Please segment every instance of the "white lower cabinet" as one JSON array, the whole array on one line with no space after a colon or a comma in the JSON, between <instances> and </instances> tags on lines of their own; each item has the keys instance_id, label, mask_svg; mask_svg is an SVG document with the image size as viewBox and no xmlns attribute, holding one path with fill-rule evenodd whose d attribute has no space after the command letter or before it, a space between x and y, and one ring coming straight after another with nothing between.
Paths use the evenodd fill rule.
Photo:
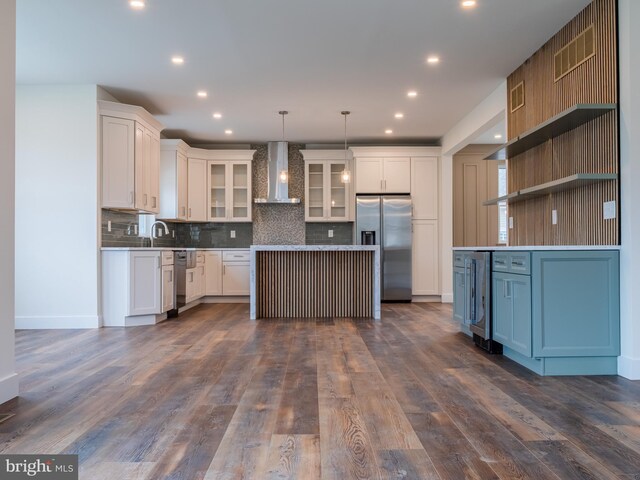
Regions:
<instances>
[{"instance_id":1,"label":"white lower cabinet","mask_svg":"<svg viewBox=\"0 0 640 480\"><path fill-rule=\"evenodd\" d=\"M439 249L438 220L413 220L412 225L412 295L440 295L439 280Z\"/></svg>"},{"instance_id":2,"label":"white lower cabinet","mask_svg":"<svg viewBox=\"0 0 640 480\"><path fill-rule=\"evenodd\" d=\"M222 295L222 252L216 251L207 251L205 254L205 295L210 296L217 296Z\"/></svg>"},{"instance_id":3,"label":"white lower cabinet","mask_svg":"<svg viewBox=\"0 0 640 480\"><path fill-rule=\"evenodd\" d=\"M173 265L162 266L162 313L164 313L175 308L175 292L174 273L174 269Z\"/></svg>"},{"instance_id":4,"label":"white lower cabinet","mask_svg":"<svg viewBox=\"0 0 640 480\"><path fill-rule=\"evenodd\" d=\"M130 291L128 312L130 316L154 314L159 314L161 310L161 273L160 252L156 251L136 251L130 252L129 273Z\"/></svg>"},{"instance_id":5,"label":"white lower cabinet","mask_svg":"<svg viewBox=\"0 0 640 480\"><path fill-rule=\"evenodd\" d=\"M158 250L140 251L112 250L102 252L102 316L104 326L126 326L154 324L163 319L160 315L173 307L173 284L174 278L172 265L162 265L162 252Z\"/></svg>"},{"instance_id":6,"label":"white lower cabinet","mask_svg":"<svg viewBox=\"0 0 640 480\"><path fill-rule=\"evenodd\" d=\"M186 269L185 297L185 305L199 298L199 288L198 283L197 268Z\"/></svg>"},{"instance_id":7,"label":"white lower cabinet","mask_svg":"<svg viewBox=\"0 0 640 480\"><path fill-rule=\"evenodd\" d=\"M249 283L249 275L250 267L249 262L223 262L223 296L244 296L250 294Z\"/></svg>"}]
</instances>

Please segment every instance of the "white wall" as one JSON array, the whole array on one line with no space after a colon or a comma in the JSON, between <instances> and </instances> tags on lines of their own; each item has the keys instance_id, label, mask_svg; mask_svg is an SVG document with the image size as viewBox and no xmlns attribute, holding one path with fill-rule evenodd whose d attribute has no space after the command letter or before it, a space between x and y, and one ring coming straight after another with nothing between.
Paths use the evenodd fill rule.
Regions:
<instances>
[{"instance_id":1,"label":"white wall","mask_svg":"<svg viewBox=\"0 0 640 480\"><path fill-rule=\"evenodd\" d=\"M640 203L640 191L637 187L637 182L640 177L640 96L638 89L640 82L640 31L637 27L640 21L640 2L636 0L619 0L620 78L620 106L621 168L620 172L621 184L621 262L621 354L618 365L619 374L632 379L640 380L640 297L637 292L640 281L640 251L638 247L640 240L640 216L637 211L637 207Z\"/></svg>"},{"instance_id":2,"label":"white wall","mask_svg":"<svg viewBox=\"0 0 640 480\"><path fill-rule=\"evenodd\" d=\"M15 372L14 301L14 175L15 156L14 152L15 130L15 47L16 9L15 0L1 0L0 5L0 84L0 266L0 404L18 395L18 378Z\"/></svg>"},{"instance_id":3,"label":"white wall","mask_svg":"<svg viewBox=\"0 0 640 480\"><path fill-rule=\"evenodd\" d=\"M43 86L25 86L19 85L16 93L16 328L94 328L100 326L99 299L99 270L98 155L97 87L93 85Z\"/></svg>"},{"instance_id":4,"label":"white wall","mask_svg":"<svg viewBox=\"0 0 640 480\"><path fill-rule=\"evenodd\" d=\"M441 182L441 258L442 302L453 302L453 271L452 262L453 226L453 155L472 142L482 133L505 119L507 102L506 79L490 95L471 111L444 136L442 142Z\"/></svg>"}]
</instances>

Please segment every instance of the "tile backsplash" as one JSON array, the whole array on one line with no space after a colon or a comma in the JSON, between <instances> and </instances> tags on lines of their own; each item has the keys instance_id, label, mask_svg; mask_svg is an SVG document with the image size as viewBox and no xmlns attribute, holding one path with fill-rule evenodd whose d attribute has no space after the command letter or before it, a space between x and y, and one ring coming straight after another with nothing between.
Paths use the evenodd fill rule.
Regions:
<instances>
[{"instance_id":1,"label":"tile backsplash","mask_svg":"<svg viewBox=\"0 0 640 480\"><path fill-rule=\"evenodd\" d=\"M347 223L306 223L306 236L305 243L308 245L348 245L353 243L353 222ZM329 237L329 231L332 231L334 237Z\"/></svg>"}]
</instances>

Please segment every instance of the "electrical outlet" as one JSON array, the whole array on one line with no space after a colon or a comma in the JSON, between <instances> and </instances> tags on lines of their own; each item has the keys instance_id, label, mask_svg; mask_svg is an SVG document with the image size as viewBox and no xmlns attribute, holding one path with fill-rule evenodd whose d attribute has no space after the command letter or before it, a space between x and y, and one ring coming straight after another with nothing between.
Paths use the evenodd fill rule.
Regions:
<instances>
[{"instance_id":1,"label":"electrical outlet","mask_svg":"<svg viewBox=\"0 0 640 480\"><path fill-rule=\"evenodd\" d=\"M138 226L136 223L134 226L134 234L137 235L138 235Z\"/></svg>"},{"instance_id":2,"label":"electrical outlet","mask_svg":"<svg viewBox=\"0 0 640 480\"><path fill-rule=\"evenodd\" d=\"M109 220L107 223L107 231L110 232L112 231L111 221Z\"/></svg>"},{"instance_id":3,"label":"electrical outlet","mask_svg":"<svg viewBox=\"0 0 640 480\"><path fill-rule=\"evenodd\" d=\"M236 232L235 230L231 230L230 233L230 238L236 238Z\"/></svg>"},{"instance_id":4,"label":"electrical outlet","mask_svg":"<svg viewBox=\"0 0 640 480\"><path fill-rule=\"evenodd\" d=\"M157 234L158 238L162 237L163 235L163 231L162 229L158 229Z\"/></svg>"},{"instance_id":5,"label":"electrical outlet","mask_svg":"<svg viewBox=\"0 0 640 480\"><path fill-rule=\"evenodd\" d=\"M616 202L614 201L610 201L608 202L604 202L603 205L603 218L606 220L611 219L615 219L616 217Z\"/></svg>"},{"instance_id":6,"label":"electrical outlet","mask_svg":"<svg viewBox=\"0 0 640 480\"><path fill-rule=\"evenodd\" d=\"M514 228L514 224L513 217L509 217L509 229L513 229Z\"/></svg>"},{"instance_id":7,"label":"electrical outlet","mask_svg":"<svg viewBox=\"0 0 640 480\"><path fill-rule=\"evenodd\" d=\"M552 225L557 225L558 221L557 210L553 209L555 210L552 210Z\"/></svg>"},{"instance_id":8,"label":"electrical outlet","mask_svg":"<svg viewBox=\"0 0 640 480\"><path fill-rule=\"evenodd\" d=\"M333 238L334 234L334 232L331 228L329 231L328 229L328 236L329 238Z\"/></svg>"},{"instance_id":9,"label":"electrical outlet","mask_svg":"<svg viewBox=\"0 0 640 480\"><path fill-rule=\"evenodd\" d=\"M175 230L173 230L171 231L172 237L173 238L175 238Z\"/></svg>"}]
</instances>

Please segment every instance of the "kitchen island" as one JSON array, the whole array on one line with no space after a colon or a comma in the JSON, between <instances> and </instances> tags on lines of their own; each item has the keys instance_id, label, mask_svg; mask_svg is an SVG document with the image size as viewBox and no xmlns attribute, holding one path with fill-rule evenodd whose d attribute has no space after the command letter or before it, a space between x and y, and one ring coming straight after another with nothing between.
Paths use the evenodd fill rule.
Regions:
<instances>
[{"instance_id":1,"label":"kitchen island","mask_svg":"<svg viewBox=\"0 0 640 480\"><path fill-rule=\"evenodd\" d=\"M380 251L378 246L348 245L253 245L250 251L250 319L268 318L360 317L372 317L380 320Z\"/></svg>"}]
</instances>

